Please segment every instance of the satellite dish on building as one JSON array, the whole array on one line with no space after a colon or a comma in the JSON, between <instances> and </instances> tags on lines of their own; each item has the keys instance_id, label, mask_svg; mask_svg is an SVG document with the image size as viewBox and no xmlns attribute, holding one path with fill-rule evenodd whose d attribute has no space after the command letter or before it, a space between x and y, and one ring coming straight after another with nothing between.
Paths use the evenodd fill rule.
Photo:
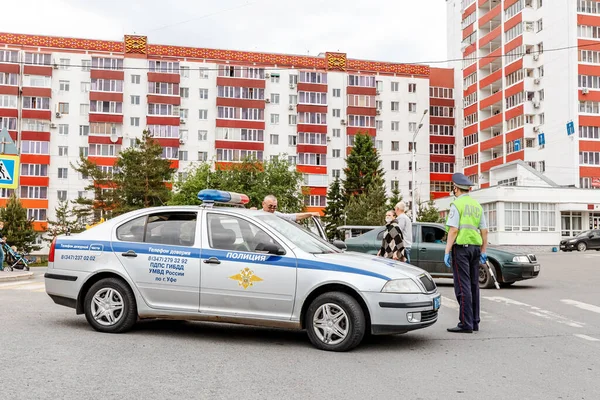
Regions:
<instances>
[{"instance_id":1,"label":"satellite dish on building","mask_svg":"<svg viewBox=\"0 0 600 400\"><path fill-rule=\"evenodd\" d=\"M110 137L111 142L115 143L117 142L119 138L117 134L116 133L112 133Z\"/></svg>"}]
</instances>

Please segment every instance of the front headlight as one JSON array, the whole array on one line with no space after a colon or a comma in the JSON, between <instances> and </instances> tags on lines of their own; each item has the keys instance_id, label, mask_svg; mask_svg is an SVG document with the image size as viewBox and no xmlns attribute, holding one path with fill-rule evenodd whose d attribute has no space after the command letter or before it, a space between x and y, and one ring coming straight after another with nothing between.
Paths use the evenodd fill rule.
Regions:
<instances>
[{"instance_id":1,"label":"front headlight","mask_svg":"<svg viewBox=\"0 0 600 400\"><path fill-rule=\"evenodd\" d=\"M573 243L577 242L577 239L572 239L568 241L570 242L568 243Z\"/></svg>"},{"instance_id":2,"label":"front headlight","mask_svg":"<svg viewBox=\"0 0 600 400\"><path fill-rule=\"evenodd\" d=\"M401 279L391 280L386 283L383 288L381 292L394 293L422 293L422 291L416 283L411 279Z\"/></svg>"},{"instance_id":3,"label":"front headlight","mask_svg":"<svg viewBox=\"0 0 600 400\"><path fill-rule=\"evenodd\" d=\"M515 256L512 261L515 262L524 263L528 263L529 261L528 257L526 256Z\"/></svg>"}]
</instances>

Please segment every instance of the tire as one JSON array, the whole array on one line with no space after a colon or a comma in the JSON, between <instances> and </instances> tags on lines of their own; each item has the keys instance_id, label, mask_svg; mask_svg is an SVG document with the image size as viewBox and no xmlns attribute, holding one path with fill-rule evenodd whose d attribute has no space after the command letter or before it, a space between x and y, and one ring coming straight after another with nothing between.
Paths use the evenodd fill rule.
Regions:
<instances>
[{"instance_id":1,"label":"tire","mask_svg":"<svg viewBox=\"0 0 600 400\"><path fill-rule=\"evenodd\" d=\"M316 348L327 351L342 352L350 350L359 345L365 336L366 326L366 319L362 308L355 298L345 293L339 292L329 292L319 296L310 304L305 317L305 324L310 341ZM341 333L346 335L337 334L332 330L328 330L336 328ZM324 315L325 309L329 315L329 319ZM341 319L336 322L335 317L339 315ZM316 322L320 322L320 327L316 326ZM326 342L328 336L331 343Z\"/></svg>"},{"instance_id":2,"label":"tire","mask_svg":"<svg viewBox=\"0 0 600 400\"><path fill-rule=\"evenodd\" d=\"M128 285L121 280L116 278L105 278L92 285L85 295L84 304L84 310L87 321L96 331L107 333L121 333L130 330L137 321L137 308L134 295ZM108 305L113 307L109 307L110 313L103 312L104 308ZM120 303L122 307L118 308L115 303ZM94 318L95 313L100 315Z\"/></svg>"},{"instance_id":3,"label":"tire","mask_svg":"<svg viewBox=\"0 0 600 400\"><path fill-rule=\"evenodd\" d=\"M502 282L504 283L499 283L500 287L503 288L507 288L513 285L516 282Z\"/></svg>"},{"instance_id":4,"label":"tire","mask_svg":"<svg viewBox=\"0 0 600 400\"><path fill-rule=\"evenodd\" d=\"M485 289L487 289L495 287L494 284L494 280L488 269L488 265L492 268L494 268L493 264L492 264L488 260L487 265L481 264L479 268L479 279L478 277L480 288Z\"/></svg>"},{"instance_id":5,"label":"tire","mask_svg":"<svg viewBox=\"0 0 600 400\"><path fill-rule=\"evenodd\" d=\"M585 242L581 242L577 244L577 250L580 252L585 252L587 250L587 246Z\"/></svg>"}]
</instances>

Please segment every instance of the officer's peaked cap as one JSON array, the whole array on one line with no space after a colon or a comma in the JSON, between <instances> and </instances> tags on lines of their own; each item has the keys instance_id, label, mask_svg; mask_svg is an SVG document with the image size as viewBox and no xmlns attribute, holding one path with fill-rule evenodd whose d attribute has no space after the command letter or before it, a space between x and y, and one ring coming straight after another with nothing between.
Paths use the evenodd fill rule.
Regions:
<instances>
[{"instance_id":1,"label":"officer's peaked cap","mask_svg":"<svg viewBox=\"0 0 600 400\"><path fill-rule=\"evenodd\" d=\"M452 181L454 185L461 189L463 189L467 190L474 185L463 173L454 173L452 176Z\"/></svg>"}]
</instances>

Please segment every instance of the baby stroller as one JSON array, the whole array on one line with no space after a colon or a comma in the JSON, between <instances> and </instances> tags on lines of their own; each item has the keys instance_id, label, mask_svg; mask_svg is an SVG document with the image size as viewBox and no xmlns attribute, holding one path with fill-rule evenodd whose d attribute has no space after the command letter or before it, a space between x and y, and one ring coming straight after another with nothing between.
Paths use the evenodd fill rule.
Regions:
<instances>
[{"instance_id":1,"label":"baby stroller","mask_svg":"<svg viewBox=\"0 0 600 400\"><path fill-rule=\"evenodd\" d=\"M22 269L29 272L29 265L30 261L26 259L24 254L21 254L14 249L5 242L2 245L2 250L4 251L7 264L6 270L11 271L15 269ZM2 266L0 266L0 270L2 270Z\"/></svg>"}]
</instances>

